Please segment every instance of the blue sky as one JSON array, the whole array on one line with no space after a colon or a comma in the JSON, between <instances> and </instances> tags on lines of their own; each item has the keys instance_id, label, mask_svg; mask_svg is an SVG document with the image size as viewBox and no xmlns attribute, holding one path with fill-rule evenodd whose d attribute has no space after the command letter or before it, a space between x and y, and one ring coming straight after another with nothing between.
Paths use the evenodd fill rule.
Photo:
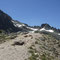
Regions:
<instances>
[{"instance_id":1,"label":"blue sky","mask_svg":"<svg viewBox=\"0 0 60 60\"><path fill-rule=\"evenodd\" d=\"M9 14L12 18L21 22L26 23L29 25L33 26L34 25L39 25L39 26L43 23L47 23L54 27L59 28L60 28L60 0L0 0L0 9L4 11L5 13Z\"/></svg>"}]
</instances>

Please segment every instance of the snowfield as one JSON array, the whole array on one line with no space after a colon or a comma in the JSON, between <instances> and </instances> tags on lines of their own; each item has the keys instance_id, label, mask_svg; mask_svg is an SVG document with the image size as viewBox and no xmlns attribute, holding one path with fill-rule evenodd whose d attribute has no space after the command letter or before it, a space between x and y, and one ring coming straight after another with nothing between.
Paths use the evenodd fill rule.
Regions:
<instances>
[{"instance_id":1,"label":"snowfield","mask_svg":"<svg viewBox=\"0 0 60 60\"><path fill-rule=\"evenodd\" d=\"M22 27L26 25L23 24L19 25L21 24L14 24L15 27Z\"/></svg>"}]
</instances>

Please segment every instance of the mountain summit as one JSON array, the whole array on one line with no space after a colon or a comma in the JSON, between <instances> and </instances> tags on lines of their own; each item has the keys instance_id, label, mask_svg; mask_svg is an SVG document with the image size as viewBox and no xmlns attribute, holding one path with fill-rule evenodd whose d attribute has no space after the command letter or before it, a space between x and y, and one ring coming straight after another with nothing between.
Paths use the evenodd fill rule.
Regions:
<instances>
[{"instance_id":1,"label":"mountain summit","mask_svg":"<svg viewBox=\"0 0 60 60\"><path fill-rule=\"evenodd\" d=\"M51 29L51 26L50 25L46 23L47 24L43 24L42 23L41 28Z\"/></svg>"}]
</instances>

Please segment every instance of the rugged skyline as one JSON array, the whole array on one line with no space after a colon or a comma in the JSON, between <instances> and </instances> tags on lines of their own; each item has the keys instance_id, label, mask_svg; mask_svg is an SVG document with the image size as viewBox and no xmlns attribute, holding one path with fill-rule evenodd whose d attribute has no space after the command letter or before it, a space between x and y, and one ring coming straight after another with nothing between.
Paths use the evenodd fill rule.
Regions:
<instances>
[{"instance_id":1,"label":"rugged skyline","mask_svg":"<svg viewBox=\"0 0 60 60\"><path fill-rule=\"evenodd\" d=\"M7 13L9 15L15 20L18 20L29 25L41 25L43 23L47 23L54 27L59 28L60 28L60 0L5 0L7 1L1 0L0 3L0 9Z\"/></svg>"}]
</instances>

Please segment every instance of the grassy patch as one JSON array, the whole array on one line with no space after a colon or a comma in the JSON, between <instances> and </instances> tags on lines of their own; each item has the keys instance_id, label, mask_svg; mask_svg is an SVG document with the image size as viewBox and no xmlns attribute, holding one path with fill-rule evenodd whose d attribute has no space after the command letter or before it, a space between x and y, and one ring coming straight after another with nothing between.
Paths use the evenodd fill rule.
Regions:
<instances>
[{"instance_id":1,"label":"grassy patch","mask_svg":"<svg viewBox=\"0 0 60 60\"><path fill-rule=\"evenodd\" d=\"M44 53L42 56L41 54L41 59L43 60L47 60L46 55Z\"/></svg>"},{"instance_id":2,"label":"grassy patch","mask_svg":"<svg viewBox=\"0 0 60 60\"><path fill-rule=\"evenodd\" d=\"M29 47L29 51L28 52L32 55L27 59L32 60L37 60L37 59L39 56L36 50L37 49L32 48L34 47L33 46Z\"/></svg>"},{"instance_id":3,"label":"grassy patch","mask_svg":"<svg viewBox=\"0 0 60 60\"><path fill-rule=\"evenodd\" d=\"M9 34L9 35L4 33L0 33L0 44L9 40L14 39L18 36L14 34Z\"/></svg>"},{"instance_id":4,"label":"grassy patch","mask_svg":"<svg viewBox=\"0 0 60 60\"><path fill-rule=\"evenodd\" d=\"M35 56L35 53L31 53L31 57L30 55L29 60L38 60L36 59L40 56L37 54Z\"/></svg>"}]
</instances>

